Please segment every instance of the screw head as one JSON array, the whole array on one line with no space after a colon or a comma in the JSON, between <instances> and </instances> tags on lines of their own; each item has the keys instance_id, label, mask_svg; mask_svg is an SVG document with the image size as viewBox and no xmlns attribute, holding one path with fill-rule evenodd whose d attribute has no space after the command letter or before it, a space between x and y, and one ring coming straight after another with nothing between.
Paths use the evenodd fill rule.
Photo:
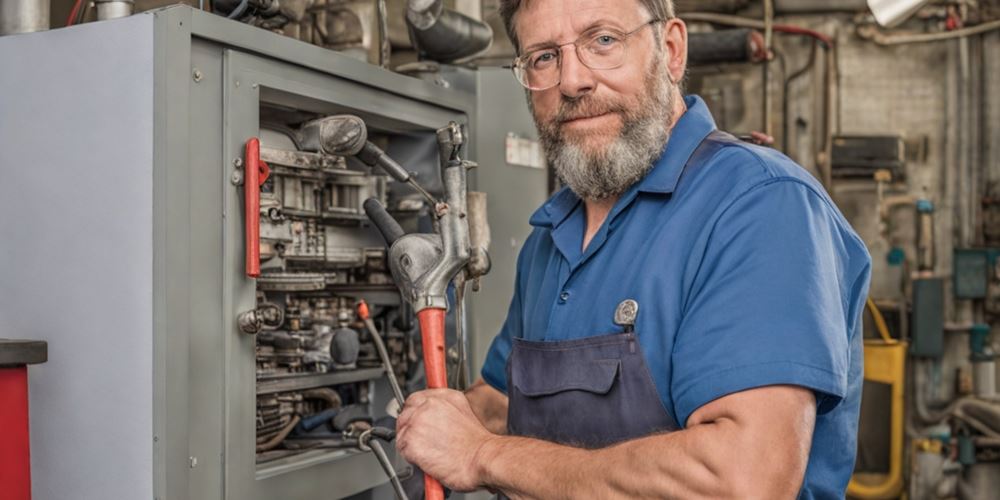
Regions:
<instances>
[{"instance_id":1,"label":"screw head","mask_svg":"<svg viewBox=\"0 0 1000 500\"><path fill-rule=\"evenodd\" d=\"M236 170L232 172L230 179L231 183L238 186L243 184L243 174L242 170Z\"/></svg>"},{"instance_id":2,"label":"screw head","mask_svg":"<svg viewBox=\"0 0 1000 500\"><path fill-rule=\"evenodd\" d=\"M192 78L196 83L201 81L203 78L203 74L200 69L195 68L192 74Z\"/></svg>"}]
</instances>

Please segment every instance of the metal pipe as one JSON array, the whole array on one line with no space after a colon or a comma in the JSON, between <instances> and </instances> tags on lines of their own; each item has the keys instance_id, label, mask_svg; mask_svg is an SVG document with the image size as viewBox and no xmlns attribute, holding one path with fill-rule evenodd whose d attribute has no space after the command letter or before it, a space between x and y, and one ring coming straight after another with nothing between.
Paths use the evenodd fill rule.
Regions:
<instances>
[{"instance_id":1,"label":"metal pipe","mask_svg":"<svg viewBox=\"0 0 1000 500\"><path fill-rule=\"evenodd\" d=\"M864 12L868 10L867 0L840 0L833 2L826 0L774 0L774 8L776 13L780 15L795 14L809 14L839 12Z\"/></svg>"},{"instance_id":2,"label":"metal pipe","mask_svg":"<svg viewBox=\"0 0 1000 500\"><path fill-rule=\"evenodd\" d=\"M772 136L772 120L770 88L771 82L771 56L773 44L773 27L774 11L773 0L764 0L764 48L766 57L763 62L763 97L762 101L763 113L763 132L768 136Z\"/></svg>"},{"instance_id":3,"label":"metal pipe","mask_svg":"<svg viewBox=\"0 0 1000 500\"><path fill-rule=\"evenodd\" d=\"M95 1L97 13L97 20L102 21L126 17L132 15L134 5L133 1L122 1L118 0L104 1Z\"/></svg>"},{"instance_id":4,"label":"metal pipe","mask_svg":"<svg viewBox=\"0 0 1000 500\"><path fill-rule=\"evenodd\" d=\"M0 0L0 36L48 30L50 26L49 20L50 16L50 5L49 0Z\"/></svg>"}]
</instances>

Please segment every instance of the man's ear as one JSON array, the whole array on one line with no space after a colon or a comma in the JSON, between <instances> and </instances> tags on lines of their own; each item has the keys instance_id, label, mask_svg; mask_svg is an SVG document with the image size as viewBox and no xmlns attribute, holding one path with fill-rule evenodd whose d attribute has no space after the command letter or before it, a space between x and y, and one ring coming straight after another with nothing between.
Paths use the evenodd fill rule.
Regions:
<instances>
[{"instance_id":1,"label":"man's ear","mask_svg":"<svg viewBox=\"0 0 1000 500\"><path fill-rule=\"evenodd\" d=\"M686 72L687 54L687 47L688 39L686 26L684 22L678 18L674 18L665 21L662 26L662 35L661 39L665 49L667 50L667 70L672 82L678 82L682 80Z\"/></svg>"}]
</instances>

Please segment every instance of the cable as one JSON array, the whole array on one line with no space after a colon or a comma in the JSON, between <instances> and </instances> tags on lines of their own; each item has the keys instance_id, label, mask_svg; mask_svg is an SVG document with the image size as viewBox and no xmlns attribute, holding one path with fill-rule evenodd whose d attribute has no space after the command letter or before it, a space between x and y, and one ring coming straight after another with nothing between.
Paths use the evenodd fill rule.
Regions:
<instances>
[{"instance_id":1,"label":"cable","mask_svg":"<svg viewBox=\"0 0 1000 500\"><path fill-rule=\"evenodd\" d=\"M860 26L857 31L858 35L862 38L868 39L877 44L886 46L893 45L934 42L976 35L1000 29L1000 19L972 27L937 33L901 33L893 34L884 32L872 25Z\"/></svg>"},{"instance_id":2,"label":"cable","mask_svg":"<svg viewBox=\"0 0 1000 500\"><path fill-rule=\"evenodd\" d=\"M395 374L385 345L370 316L367 304L363 300L358 302L357 309L357 313L364 323L376 347L379 356L382 362L391 388L401 411L405 403L405 398Z\"/></svg>"},{"instance_id":3,"label":"cable","mask_svg":"<svg viewBox=\"0 0 1000 500\"><path fill-rule=\"evenodd\" d=\"M73 5L67 19L65 26L67 27L71 26L75 24L77 20L77 15L79 11L82 4L82 0L76 0Z\"/></svg>"}]
</instances>

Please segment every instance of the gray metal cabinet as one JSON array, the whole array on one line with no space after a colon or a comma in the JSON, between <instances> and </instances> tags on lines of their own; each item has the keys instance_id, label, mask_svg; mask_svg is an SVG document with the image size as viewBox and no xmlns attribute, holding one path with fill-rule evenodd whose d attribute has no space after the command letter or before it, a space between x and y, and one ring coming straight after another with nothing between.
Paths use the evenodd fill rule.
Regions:
<instances>
[{"instance_id":1,"label":"gray metal cabinet","mask_svg":"<svg viewBox=\"0 0 1000 500\"><path fill-rule=\"evenodd\" d=\"M323 450L263 466L255 463L255 339L238 331L237 314L255 307L255 283L244 275L243 189L232 181L239 177L245 141L260 134L261 108L321 114L347 112L359 115L381 133L420 136L453 121L476 127L477 96L395 74L332 52L185 7L174 7L122 19L33 34L0 38L0 161L2 208L7 215L0 223L0 335L48 340L50 363L32 370L31 404L33 485L36 499L254 499L341 498L385 482L382 471L368 453ZM481 351L500 325L495 320L472 333ZM544 197L544 175L533 173L540 182L526 200L537 205ZM504 229L521 240L528 229L525 219ZM474 307L506 309L506 302L489 301ZM494 269L507 283L514 270Z\"/></svg>"}]
</instances>

